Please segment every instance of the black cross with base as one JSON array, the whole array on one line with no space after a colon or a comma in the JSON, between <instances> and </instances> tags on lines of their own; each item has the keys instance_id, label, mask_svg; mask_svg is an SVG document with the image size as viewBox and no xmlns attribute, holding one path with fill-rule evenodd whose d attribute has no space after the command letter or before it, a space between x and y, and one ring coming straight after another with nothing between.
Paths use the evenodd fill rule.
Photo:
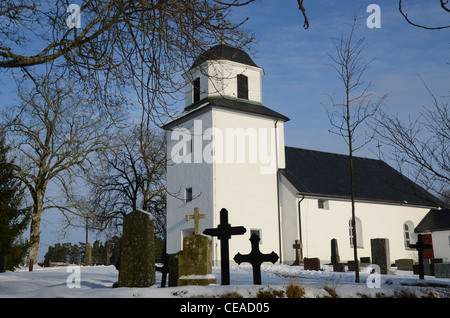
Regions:
<instances>
[{"instance_id":1,"label":"black cross with base","mask_svg":"<svg viewBox=\"0 0 450 318\"><path fill-rule=\"evenodd\" d=\"M431 249L432 247L432 245L428 245L423 243L422 236L420 233L418 236L418 239L416 244L410 244L409 247L417 249L419 258L419 279L424 279L424 272L423 255L423 251L426 249Z\"/></svg>"},{"instance_id":2,"label":"black cross with base","mask_svg":"<svg viewBox=\"0 0 450 318\"><path fill-rule=\"evenodd\" d=\"M258 235L252 234L250 238L251 243L252 247L250 254L245 255L239 254L241 253L236 254L234 258L235 262L239 264L243 262L247 262L251 264L253 268L253 281L255 285L261 285L261 271L260 267L263 262L268 261L274 263L278 260L278 256L274 251L270 254L262 254L259 249L259 243L260 239Z\"/></svg>"},{"instance_id":3,"label":"black cross with base","mask_svg":"<svg viewBox=\"0 0 450 318\"><path fill-rule=\"evenodd\" d=\"M203 230L203 234L213 236L217 236L221 243L221 285L229 285L230 283L229 255L229 240L232 235L240 235L245 234L246 230L243 226L233 227L228 223L228 211L223 208L220 212L220 223L217 228L207 229Z\"/></svg>"}]
</instances>

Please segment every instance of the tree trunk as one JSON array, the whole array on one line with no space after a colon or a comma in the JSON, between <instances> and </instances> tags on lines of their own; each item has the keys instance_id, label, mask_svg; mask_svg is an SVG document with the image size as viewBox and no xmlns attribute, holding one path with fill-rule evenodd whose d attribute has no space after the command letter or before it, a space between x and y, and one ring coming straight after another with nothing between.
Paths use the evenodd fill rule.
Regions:
<instances>
[{"instance_id":1,"label":"tree trunk","mask_svg":"<svg viewBox=\"0 0 450 318\"><path fill-rule=\"evenodd\" d=\"M31 245L28 254L28 262L33 259L33 264L37 264L39 247L40 241L40 227L41 215L43 211L43 207L44 191L37 191L34 199L34 203L31 221L30 232L30 241Z\"/></svg>"}]
</instances>

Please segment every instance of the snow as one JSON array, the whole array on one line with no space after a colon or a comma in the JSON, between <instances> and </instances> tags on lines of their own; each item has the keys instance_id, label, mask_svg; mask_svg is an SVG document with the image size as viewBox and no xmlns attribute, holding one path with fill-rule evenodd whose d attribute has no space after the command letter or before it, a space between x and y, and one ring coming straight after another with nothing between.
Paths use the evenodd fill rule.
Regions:
<instances>
[{"instance_id":1,"label":"snow","mask_svg":"<svg viewBox=\"0 0 450 318\"><path fill-rule=\"evenodd\" d=\"M330 293L326 289L333 289L339 298L361 298L362 296L373 297L377 295L394 296L404 293L412 294L422 297L431 295L441 298L450 298L450 279L425 276L425 280L419 280L418 276L409 271L401 271L392 266L393 275L383 275L377 276L379 285L374 280L368 279L370 274L366 268L362 268L360 274L360 283L354 283L355 272L336 273L332 271L332 266L322 265L322 271L307 271L301 266L277 265L261 265L262 285L253 285L252 267L245 264L238 266L231 266L230 271L230 286L220 286L221 273L219 268L213 267L213 274L217 281L217 285L172 287L160 288L161 273L156 272L157 285L147 288L111 288L118 279L118 272L114 266L59 267L43 268L36 265L34 271L30 272L25 268L19 269L13 272L0 273L0 297L5 298L201 298L214 298L233 293L237 293L245 298L256 298L259 291L284 290L291 284L304 286L305 292L304 298L317 298L330 297Z\"/></svg>"}]
</instances>

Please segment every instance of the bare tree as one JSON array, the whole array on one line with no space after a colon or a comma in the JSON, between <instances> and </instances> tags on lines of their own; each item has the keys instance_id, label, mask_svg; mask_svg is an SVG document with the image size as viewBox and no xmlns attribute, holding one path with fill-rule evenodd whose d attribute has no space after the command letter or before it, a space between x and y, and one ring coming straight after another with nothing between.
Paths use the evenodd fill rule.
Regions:
<instances>
[{"instance_id":1,"label":"bare tree","mask_svg":"<svg viewBox=\"0 0 450 318\"><path fill-rule=\"evenodd\" d=\"M417 27L430 30L439 30L443 29L450 28L450 25L435 26L433 27L420 24L412 21L408 15L405 11L403 5L402 0L399 0L399 11L408 23L416 27ZM443 11L443 12L450 13L450 8L448 5L449 0L440 0L440 6Z\"/></svg>"},{"instance_id":2,"label":"bare tree","mask_svg":"<svg viewBox=\"0 0 450 318\"><path fill-rule=\"evenodd\" d=\"M93 209L91 217L99 222L105 228L112 225L114 227L120 226L125 215L137 209L142 209L150 212L154 215L155 229L155 234L161 237L165 237L166 211L165 206L166 184L166 164L165 139L163 133L150 129L147 125L140 124L131 127L117 136L118 144L99 153L98 164L89 174L89 183L92 190L89 200Z\"/></svg>"},{"instance_id":3,"label":"bare tree","mask_svg":"<svg viewBox=\"0 0 450 318\"><path fill-rule=\"evenodd\" d=\"M22 182L28 191L32 201L30 237L31 246L29 253L29 260L37 261L40 238L40 225L42 213L48 209L55 208L63 212L77 212L69 205L56 197L50 197L47 190L51 186L57 187L60 191L60 196L64 198L76 176L77 169L87 162L92 153L104 148L115 119L120 117L121 100L115 105L110 105L110 109L116 109L112 119L111 114L106 114L96 100L95 96L92 92L80 91L75 84L68 81L66 73L58 73L50 67L46 76L36 77L28 72L24 73L25 78L20 82L18 94L21 104L4 109L2 116L5 122L6 132L14 151L15 161L14 167L16 175Z\"/></svg>"},{"instance_id":4,"label":"bare tree","mask_svg":"<svg viewBox=\"0 0 450 318\"><path fill-rule=\"evenodd\" d=\"M439 97L424 83L426 89L430 96L431 100L430 106L424 107L419 116L415 119L409 118L403 121L400 116L385 113L381 113L377 120L376 131L380 142L388 146L391 150L391 154L385 154L397 163L400 170L428 191L429 191L443 200L435 203L441 205L450 203L450 111L449 106L450 98L447 96Z\"/></svg>"},{"instance_id":5,"label":"bare tree","mask_svg":"<svg viewBox=\"0 0 450 318\"><path fill-rule=\"evenodd\" d=\"M364 146L370 141L372 137L365 134L359 135L358 129L363 125L365 121L376 113L386 96L379 98L369 92L370 84L366 85L362 82L362 77L371 62L364 59L364 53L366 46L364 38L354 39L356 31L359 26L357 14L356 12L350 25L351 28L348 37L341 37L333 40L335 50L334 54L327 53L333 63L331 66L336 70L338 77L344 88L343 101L337 103L331 95L331 107L327 107L327 113L332 127L331 132L343 137L348 147L351 202L351 220L353 235L353 240L354 260L358 262L357 251L357 238L355 210L355 193L353 160L354 152ZM356 270L355 282L359 282L359 274Z\"/></svg>"},{"instance_id":6,"label":"bare tree","mask_svg":"<svg viewBox=\"0 0 450 318\"><path fill-rule=\"evenodd\" d=\"M135 92L139 102L156 124L160 124L175 111L171 108L178 97L177 93L185 86L179 74L190 68L193 59L212 45L224 40L232 46L245 47L254 41L253 34L243 28L244 21L232 22L231 13L234 8L250 4L253 0L206 0L202 1L190 0L186 1L170 0L83 0L78 11L67 13L71 0L44 0L39 2L31 0L5 0L0 3L0 17L2 21L0 32L0 69L31 67L53 62L69 67L72 74L80 77L92 87L96 86L102 89L103 94L98 98L106 98L107 92L126 88ZM81 28L74 27L66 22L78 13L81 18ZM33 48L25 46L32 42Z\"/></svg>"}]
</instances>

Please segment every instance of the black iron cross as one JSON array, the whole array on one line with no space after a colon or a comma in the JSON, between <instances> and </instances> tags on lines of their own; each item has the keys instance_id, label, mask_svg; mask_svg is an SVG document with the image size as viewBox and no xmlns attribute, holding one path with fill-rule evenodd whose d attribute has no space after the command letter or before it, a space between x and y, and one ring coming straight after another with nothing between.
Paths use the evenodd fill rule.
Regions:
<instances>
[{"instance_id":1,"label":"black iron cross","mask_svg":"<svg viewBox=\"0 0 450 318\"><path fill-rule=\"evenodd\" d=\"M234 258L235 262L239 264L243 262L247 262L251 264L253 268L253 280L255 285L261 285L261 272L260 267L263 262L268 261L274 263L278 260L278 256L274 251L270 254L262 254L259 249L259 243L260 239L258 235L254 234L250 237L252 248L249 254L245 255L239 254L241 253L236 254Z\"/></svg>"},{"instance_id":2,"label":"black iron cross","mask_svg":"<svg viewBox=\"0 0 450 318\"><path fill-rule=\"evenodd\" d=\"M431 249L432 247L432 245L428 245L423 243L422 236L420 233L418 236L418 239L416 244L410 244L409 247L417 249L419 258L419 279L424 279L424 272L423 255L423 251L426 249Z\"/></svg>"},{"instance_id":3,"label":"black iron cross","mask_svg":"<svg viewBox=\"0 0 450 318\"><path fill-rule=\"evenodd\" d=\"M220 212L220 223L217 228L209 229L205 229L202 234L213 236L217 236L221 243L221 285L230 285L229 255L229 240L232 235L240 235L245 234L246 230L243 226L233 227L228 223L228 211L223 208Z\"/></svg>"},{"instance_id":4,"label":"black iron cross","mask_svg":"<svg viewBox=\"0 0 450 318\"><path fill-rule=\"evenodd\" d=\"M163 265L161 266L155 266L155 270L160 272L162 273L161 286L161 287L165 287L166 283L167 274L169 271L168 260L169 262L169 255L166 253L164 253L162 259Z\"/></svg>"}]
</instances>

